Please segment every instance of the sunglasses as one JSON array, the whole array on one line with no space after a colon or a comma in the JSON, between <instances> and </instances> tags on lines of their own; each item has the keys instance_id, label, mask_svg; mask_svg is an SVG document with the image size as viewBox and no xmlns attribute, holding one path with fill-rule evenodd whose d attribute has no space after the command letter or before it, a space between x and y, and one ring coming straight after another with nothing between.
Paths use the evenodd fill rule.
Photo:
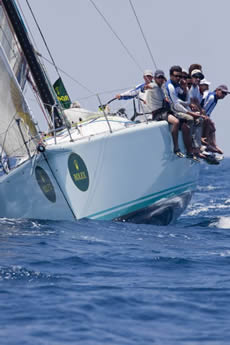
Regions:
<instances>
[{"instance_id":1,"label":"sunglasses","mask_svg":"<svg viewBox=\"0 0 230 345\"><path fill-rule=\"evenodd\" d=\"M172 75L176 78L180 78L183 77L179 74L175 75L175 74Z\"/></svg>"},{"instance_id":2,"label":"sunglasses","mask_svg":"<svg viewBox=\"0 0 230 345\"><path fill-rule=\"evenodd\" d=\"M159 79L165 79L165 77L163 76L159 76L155 78Z\"/></svg>"},{"instance_id":3,"label":"sunglasses","mask_svg":"<svg viewBox=\"0 0 230 345\"><path fill-rule=\"evenodd\" d=\"M198 79L203 79L203 76L199 74L196 74L191 77Z\"/></svg>"}]
</instances>

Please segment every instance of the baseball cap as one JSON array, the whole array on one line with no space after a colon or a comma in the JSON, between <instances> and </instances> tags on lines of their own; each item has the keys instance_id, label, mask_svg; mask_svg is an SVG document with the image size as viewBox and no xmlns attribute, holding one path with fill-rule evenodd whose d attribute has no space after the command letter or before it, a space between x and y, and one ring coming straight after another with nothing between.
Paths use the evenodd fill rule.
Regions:
<instances>
[{"instance_id":1,"label":"baseball cap","mask_svg":"<svg viewBox=\"0 0 230 345\"><path fill-rule=\"evenodd\" d=\"M199 74L201 77L202 80L204 77L204 76L201 70L195 69L191 72L191 76L193 76L197 74Z\"/></svg>"},{"instance_id":2,"label":"baseball cap","mask_svg":"<svg viewBox=\"0 0 230 345\"><path fill-rule=\"evenodd\" d=\"M154 74L154 78L155 76L157 78L162 76L162 78L163 76L166 81L166 78L164 72L161 70L156 70Z\"/></svg>"},{"instance_id":3,"label":"baseball cap","mask_svg":"<svg viewBox=\"0 0 230 345\"><path fill-rule=\"evenodd\" d=\"M221 85L216 88L224 92L229 93L230 93L228 90L228 87L225 85Z\"/></svg>"},{"instance_id":4,"label":"baseball cap","mask_svg":"<svg viewBox=\"0 0 230 345\"><path fill-rule=\"evenodd\" d=\"M150 70L145 70L144 72L144 76L149 76L153 77L153 72Z\"/></svg>"},{"instance_id":5,"label":"baseball cap","mask_svg":"<svg viewBox=\"0 0 230 345\"><path fill-rule=\"evenodd\" d=\"M200 82L200 85L206 85L210 86L211 83L204 78L204 80L203 78Z\"/></svg>"}]
</instances>

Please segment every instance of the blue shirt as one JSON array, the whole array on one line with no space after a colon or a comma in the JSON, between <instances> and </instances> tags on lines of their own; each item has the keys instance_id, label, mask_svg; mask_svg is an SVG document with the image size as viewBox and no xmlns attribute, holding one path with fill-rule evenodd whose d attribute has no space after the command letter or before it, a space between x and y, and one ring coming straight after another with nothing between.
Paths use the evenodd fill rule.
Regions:
<instances>
[{"instance_id":1,"label":"blue shirt","mask_svg":"<svg viewBox=\"0 0 230 345\"><path fill-rule=\"evenodd\" d=\"M216 98L216 93L214 90L213 92L209 92L205 99L201 102L203 102L203 108L205 111L207 116L210 116L216 105L218 101L217 96Z\"/></svg>"}]
</instances>

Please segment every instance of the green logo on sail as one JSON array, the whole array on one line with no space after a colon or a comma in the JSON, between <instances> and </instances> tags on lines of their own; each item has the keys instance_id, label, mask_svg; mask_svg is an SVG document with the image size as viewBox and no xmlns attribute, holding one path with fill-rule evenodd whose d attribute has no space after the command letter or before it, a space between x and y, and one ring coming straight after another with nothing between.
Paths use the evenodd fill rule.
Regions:
<instances>
[{"instance_id":1,"label":"green logo on sail","mask_svg":"<svg viewBox=\"0 0 230 345\"><path fill-rule=\"evenodd\" d=\"M38 166L35 169L35 175L38 183L42 191L49 201L54 202L52 203L56 202L56 196L54 188L50 179L45 170Z\"/></svg>"},{"instance_id":2,"label":"green logo on sail","mask_svg":"<svg viewBox=\"0 0 230 345\"><path fill-rule=\"evenodd\" d=\"M84 162L80 156L74 153L71 153L68 160L68 166L70 174L71 177L74 183L81 191L85 191L88 189L89 185L89 177L87 168Z\"/></svg>"}]
</instances>

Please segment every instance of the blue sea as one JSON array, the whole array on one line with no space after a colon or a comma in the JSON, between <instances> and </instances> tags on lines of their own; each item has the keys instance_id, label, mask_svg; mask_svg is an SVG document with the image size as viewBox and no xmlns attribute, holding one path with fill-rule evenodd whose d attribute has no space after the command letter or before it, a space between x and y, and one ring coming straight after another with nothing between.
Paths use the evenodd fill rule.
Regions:
<instances>
[{"instance_id":1,"label":"blue sea","mask_svg":"<svg viewBox=\"0 0 230 345\"><path fill-rule=\"evenodd\" d=\"M218 345L230 343L230 185L229 181L230 159L224 159L219 166L213 166L202 163L199 185L187 210L173 225L165 226L141 225L126 223L99 221L56 222L52 221L0 219L0 345L65 345L69 344L100 345L153 345L195 345L199 344Z\"/></svg>"}]
</instances>

